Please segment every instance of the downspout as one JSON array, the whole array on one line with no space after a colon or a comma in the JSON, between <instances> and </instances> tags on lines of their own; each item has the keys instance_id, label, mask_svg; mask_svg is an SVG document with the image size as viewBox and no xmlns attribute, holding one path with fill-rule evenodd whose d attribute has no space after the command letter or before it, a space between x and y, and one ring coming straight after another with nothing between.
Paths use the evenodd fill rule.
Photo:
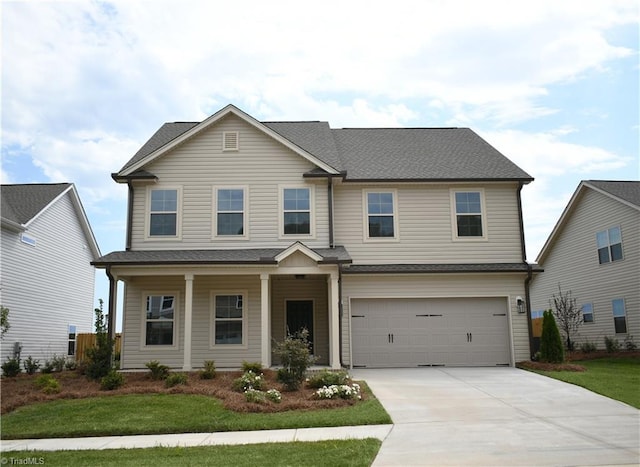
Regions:
<instances>
[{"instance_id":1,"label":"downspout","mask_svg":"<svg viewBox=\"0 0 640 467\"><path fill-rule=\"evenodd\" d=\"M528 263L526 256L526 251L523 216L521 192L524 184L520 181L517 192L517 196L519 223L521 242L521 252L522 262L527 266L527 276L524 282L525 296L525 300L527 320L528 335L529 341L530 358L533 358L532 351L534 347L533 342L533 328L531 314L530 283L532 279L532 267L530 263Z\"/></svg>"},{"instance_id":2,"label":"downspout","mask_svg":"<svg viewBox=\"0 0 640 467\"><path fill-rule=\"evenodd\" d=\"M127 224L126 243L125 247L126 251L130 251L131 249L132 226L133 216L133 205L134 191L133 186L130 180L127 182L128 188L128 195L127 218Z\"/></svg>"},{"instance_id":3,"label":"downspout","mask_svg":"<svg viewBox=\"0 0 640 467\"><path fill-rule=\"evenodd\" d=\"M117 286L117 282L111 272L111 266L106 266L106 274L109 279L109 287L108 310L108 335L110 339L115 339L115 324L116 304Z\"/></svg>"},{"instance_id":4,"label":"downspout","mask_svg":"<svg viewBox=\"0 0 640 467\"><path fill-rule=\"evenodd\" d=\"M329 248L335 248L334 241L334 233L333 210L333 191L332 178L328 176L328 206L329 228Z\"/></svg>"}]
</instances>

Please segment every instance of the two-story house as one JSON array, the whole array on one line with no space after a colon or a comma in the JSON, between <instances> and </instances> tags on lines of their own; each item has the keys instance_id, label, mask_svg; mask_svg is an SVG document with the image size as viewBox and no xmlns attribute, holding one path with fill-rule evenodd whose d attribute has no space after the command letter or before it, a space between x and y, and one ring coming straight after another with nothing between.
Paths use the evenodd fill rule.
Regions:
<instances>
[{"instance_id":1,"label":"two-story house","mask_svg":"<svg viewBox=\"0 0 640 467\"><path fill-rule=\"evenodd\" d=\"M532 310L539 313L551 307L550 300L559 293L559 286L564 292L570 291L578 306L582 308L582 322L574 339L580 344L588 342L604 349L604 337L616 338L623 347L625 340L640 339L640 181L617 181L585 180L580 183L536 259L545 271L531 283Z\"/></svg>"},{"instance_id":2,"label":"two-story house","mask_svg":"<svg viewBox=\"0 0 640 467\"><path fill-rule=\"evenodd\" d=\"M75 186L70 183L50 184L21 184L1 185L1 206L0 304L9 309L10 330L3 337L1 349L2 361L19 353L23 360L30 355L42 364L54 356L74 358L77 334L93 332L95 268L89 263L99 258L101 254Z\"/></svg>"},{"instance_id":3,"label":"two-story house","mask_svg":"<svg viewBox=\"0 0 640 467\"><path fill-rule=\"evenodd\" d=\"M320 364L330 366L376 367L450 365L513 365L515 361L529 359L528 284L536 267L526 263L520 191L532 178L468 128L401 128L333 129L325 122L260 122L230 104L202 122L164 124L112 178L128 185L129 199L126 251L112 252L93 263L107 272L111 280L110 317L115 317L116 281L124 281L122 368L141 368L151 359L186 370L203 366L204 360L215 360L217 367L239 367L243 360L272 365L272 344L303 327L309 329L312 348Z\"/></svg>"}]
</instances>

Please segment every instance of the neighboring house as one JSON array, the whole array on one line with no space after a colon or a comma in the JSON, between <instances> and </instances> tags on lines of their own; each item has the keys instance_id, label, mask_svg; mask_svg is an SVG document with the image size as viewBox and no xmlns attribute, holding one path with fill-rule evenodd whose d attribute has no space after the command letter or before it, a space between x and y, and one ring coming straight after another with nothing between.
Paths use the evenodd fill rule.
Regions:
<instances>
[{"instance_id":1,"label":"neighboring house","mask_svg":"<svg viewBox=\"0 0 640 467\"><path fill-rule=\"evenodd\" d=\"M330 366L378 367L448 365L510 365L530 358L530 324L526 307L528 283L535 269L525 259L520 190L533 179L472 131L464 128L331 129L326 122L260 122L230 104L202 122L164 124L112 178L130 188L126 251L111 252L93 263L111 276L110 317L115 317L118 281L124 281L122 368L142 368L151 359L184 370L201 367L205 360L214 360L218 367L240 367L242 360L276 364L272 354L273 343L305 326L310 331L312 347L319 364Z\"/></svg>"},{"instance_id":2,"label":"neighboring house","mask_svg":"<svg viewBox=\"0 0 640 467\"><path fill-rule=\"evenodd\" d=\"M540 314L542 310L551 308L550 301L560 286L563 291L571 291L577 305L582 307L583 323L578 329L577 343L591 342L604 349L604 336L617 338L621 345L627 337L634 336L638 345L640 337L640 181L606 181L588 180L580 183L538 256L537 260L545 272L534 279L531 290L533 314Z\"/></svg>"},{"instance_id":3,"label":"neighboring house","mask_svg":"<svg viewBox=\"0 0 640 467\"><path fill-rule=\"evenodd\" d=\"M2 362L21 346L21 358L33 357L43 363L54 356L73 356L75 351L75 336L79 333L92 332L94 297L95 269L90 263L101 255L75 187L72 183L55 184L22 184L1 186L1 234L0 303L9 310L10 329L4 336L1 345Z\"/></svg>"}]
</instances>

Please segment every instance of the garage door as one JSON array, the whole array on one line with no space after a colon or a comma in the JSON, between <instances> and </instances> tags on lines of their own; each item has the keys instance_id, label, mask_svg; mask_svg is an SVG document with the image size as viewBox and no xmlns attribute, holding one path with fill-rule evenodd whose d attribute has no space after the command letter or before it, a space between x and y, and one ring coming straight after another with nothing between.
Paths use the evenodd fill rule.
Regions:
<instances>
[{"instance_id":1,"label":"garage door","mask_svg":"<svg viewBox=\"0 0 640 467\"><path fill-rule=\"evenodd\" d=\"M484 366L509 365L510 361L507 303L507 298L446 298L442 299L355 299L351 300L352 351L353 367L405 367L428 366Z\"/></svg>"}]
</instances>

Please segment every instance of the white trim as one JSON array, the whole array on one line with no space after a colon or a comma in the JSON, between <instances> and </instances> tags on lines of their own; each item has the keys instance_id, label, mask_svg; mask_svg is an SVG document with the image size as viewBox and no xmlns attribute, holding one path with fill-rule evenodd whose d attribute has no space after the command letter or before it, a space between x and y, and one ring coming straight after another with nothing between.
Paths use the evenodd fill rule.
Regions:
<instances>
[{"instance_id":1,"label":"white trim","mask_svg":"<svg viewBox=\"0 0 640 467\"><path fill-rule=\"evenodd\" d=\"M183 208L182 204L183 194L183 187L178 185L166 186L161 186L156 185L152 186L147 186L146 190L145 213L145 224L144 241L173 241L182 239L182 216ZM169 235L150 235L151 198L152 191L161 191L163 190L176 190L177 194L176 219L176 235L171 236Z\"/></svg>"},{"instance_id":2,"label":"white trim","mask_svg":"<svg viewBox=\"0 0 640 467\"><path fill-rule=\"evenodd\" d=\"M302 243L297 241L280 253L273 258L279 263L283 260L295 253L300 252L314 261L318 262L322 261L323 257L314 252L314 251Z\"/></svg>"},{"instance_id":3,"label":"white trim","mask_svg":"<svg viewBox=\"0 0 640 467\"><path fill-rule=\"evenodd\" d=\"M229 104L217 112L173 140L154 151L121 172L120 175L126 176L131 174L153 161L222 119L228 115L233 114L274 139L313 164L331 174L339 174L339 171L320 160L308 152L293 143L254 118L234 106Z\"/></svg>"},{"instance_id":4,"label":"white trim","mask_svg":"<svg viewBox=\"0 0 640 467\"><path fill-rule=\"evenodd\" d=\"M362 190L363 210L363 241L368 243L389 242L400 242L399 224L398 199L397 189L386 189L366 188ZM394 237L369 237L369 225L368 221L369 217L368 206L368 193L388 193L392 194L393 200L393 219Z\"/></svg>"},{"instance_id":5,"label":"white trim","mask_svg":"<svg viewBox=\"0 0 640 467\"><path fill-rule=\"evenodd\" d=\"M248 349L248 341L249 323L248 319L249 311L249 299L248 290L226 289L212 289L210 292L210 310L209 317L210 315L209 334L209 350L218 349ZM215 325L216 321L215 314L215 296L229 296L231 295L242 296L242 319L237 321L242 321L242 344L215 344Z\"/></svg>"},{"instance_id":6,"label":"white trim","mask_svg":"<svg viewBox=\"0 0 640 467\"><path fill-rule=\"evenodd\" d=\"M248 240L250 239L248 226L249 208L248 202L249 196L249 187L240 185L227 186L225 185L217 185L212 187L212 240L220 241L239 240ZM219 235L217 231L218 207L217 202L219 190L243 190L243 235ZM223 211L227 213L232 211Z\"/></svg>"},{"instance_id":7,"label":"white trim","mask_svg":"<svg viewBox=\"0 0 640 467\"><path fill-rule=\"evenodd\" d=\"M141 319L142 317L140 344L140 351L176 350L179 349L179 335L178 331L180 322L179 318L180 312L179 313L180 296L178 291L174 290L164 290L152 289L150 290L143 290L141 293ZM173 340L173 345L146 345L146 324L147 320L146 313L146 304L148 296L173 296L174 298Z\"/></svg>"},{"instance_id":8,"label":"white trim","mask_svg":"<svg viewBox=\"0 0 640 467\"><path fill-rule=\"evenodd\" d=\"M484 242L488 241L487 221L487 214L484 188L469 187L467 188L450 188L450 203L451 209L450 213L451 217L451 227L452 241L457 242ZM482 236L458 236L457 214L456 203L456 193L479 193L480 197L481 213L480 211L482 231Z\"/></svg>"},{"instance_id":9,"label":"white trim","mask_svg":"<svg viewBox=\"0 0 640 467\"><path fill-rule=\"evenodd\" d=\"M299 184L280 184L278 187L278 222L279 240L316 239L315 205L315 185ZM284 189L305 189L309 190L309 205L310 227L310 234L284 234Z\"/></svg>"}]
</instances>

